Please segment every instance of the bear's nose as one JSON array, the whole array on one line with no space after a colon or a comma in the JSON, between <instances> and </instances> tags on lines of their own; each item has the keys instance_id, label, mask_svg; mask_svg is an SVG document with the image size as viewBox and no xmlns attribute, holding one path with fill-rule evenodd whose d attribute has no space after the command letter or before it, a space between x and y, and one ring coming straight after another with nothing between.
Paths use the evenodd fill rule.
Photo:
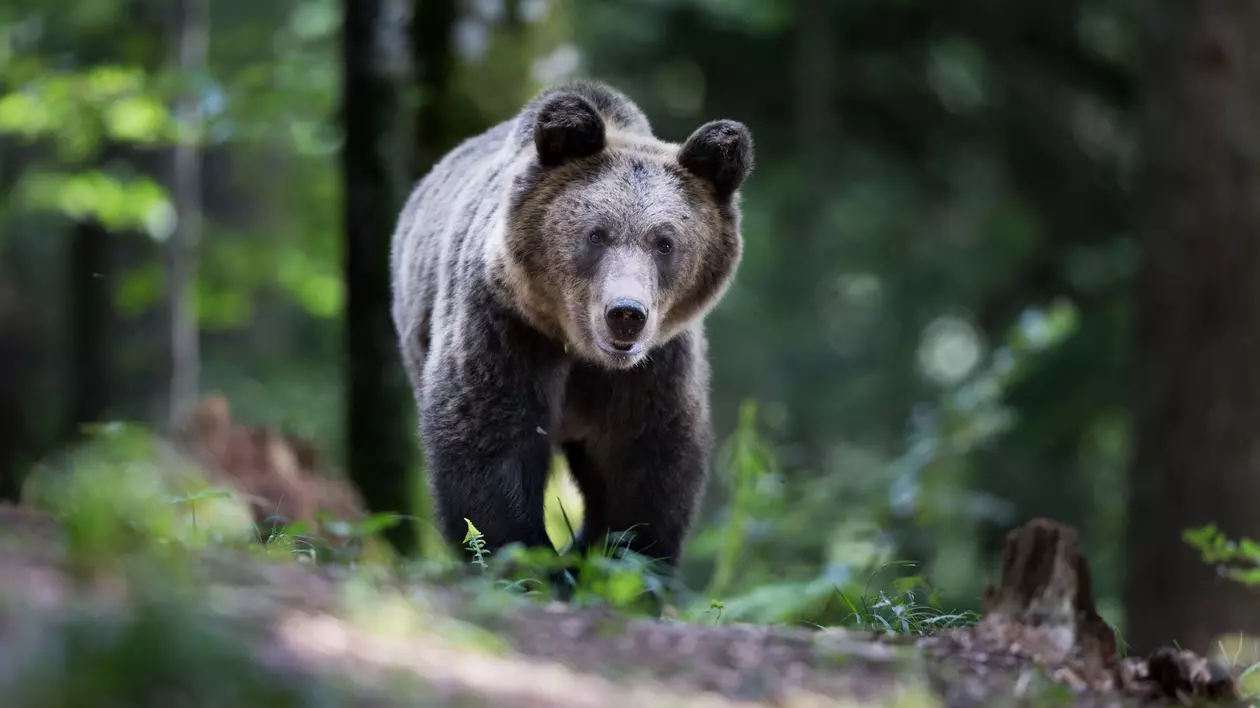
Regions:
<instances>
[{"instance_id":1,"label":"bear's nose","mask_svg":"<svg viewBox=\"0 0 1260 708\"><path fill-rule=\"evenodd\" d=\"M648 314L646 307L638 301L627 299L620 299L613 302L606 310L605 316L608 327L616 337L630 339L636 337L641 333L645 326Z\"/></svg>"}]
</instances>

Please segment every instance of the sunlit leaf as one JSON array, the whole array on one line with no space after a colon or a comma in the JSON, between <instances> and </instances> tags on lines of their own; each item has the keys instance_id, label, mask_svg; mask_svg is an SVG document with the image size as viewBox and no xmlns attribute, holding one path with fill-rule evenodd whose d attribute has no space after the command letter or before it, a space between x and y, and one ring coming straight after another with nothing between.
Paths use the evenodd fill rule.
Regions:
<instances>
[{"instance_id":1,"label":"sunlit leaf","mask_svg":"<svg viewBox=\"0 0 1260 708\"><path fill-rule=\"evenodd\" d=\"M165 192L162 187L150 179L141 177L123 177L96 171L74 174L43 172L28 174L21 184L17 195L19 203L30 208L55 211L76 219L96 219L112 230L147 229L155 209L160 209L166 201Z\"/></svg>"},{"instance_id":2,"label":"sunlit leaf","mask_svg":"<svg viewBox=\"0 0 1260 708\"><path fill-rule=\"evenodd\" d=\"M164 106L152 98L140 96L133 96L119 99L106 108L104 117L111 136L120 140L139 142L152 142L161 137L161 132L168 118L167 112Z\"/></svg>"},{"instance_id":3,"label":"sunlit leaf","mask_svg":"<svg viewBox=\"0 0 1260 708\"><path fill-rule=\"evenodd\" d=\"M0 132L8 132L17 133L26 137L32 137L51 129L52 118L47 106L35 96L25 92L15 92L0 97Z\"/></svg>"}]
</instances>

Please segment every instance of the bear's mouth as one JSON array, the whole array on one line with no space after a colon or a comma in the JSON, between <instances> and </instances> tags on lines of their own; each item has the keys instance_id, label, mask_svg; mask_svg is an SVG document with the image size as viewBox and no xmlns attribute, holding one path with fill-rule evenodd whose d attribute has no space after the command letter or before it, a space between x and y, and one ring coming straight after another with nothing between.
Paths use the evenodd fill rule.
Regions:
<instances>
[{"instance_id":1,"label":"bear's mouth","mask_svg":"<svg viewBox=\"0 0 1260 708\"><path fill-rule=\"evenodd\" d=\"M601 350L615 359L622 360L628 360L638 356L643 352L644 348L642 342L628 341L623 341L614 339L604 340L600 339L597 342Z\"/></svg>"}]
</instances>

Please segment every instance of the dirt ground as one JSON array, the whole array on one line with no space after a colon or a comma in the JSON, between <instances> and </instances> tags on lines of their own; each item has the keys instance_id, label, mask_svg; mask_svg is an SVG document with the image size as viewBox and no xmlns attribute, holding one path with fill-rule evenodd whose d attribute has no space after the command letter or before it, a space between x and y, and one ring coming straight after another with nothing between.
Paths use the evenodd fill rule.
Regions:
<instances>
[{"instance_id":1,"label":"dirt ground","mask_svg":"<svg viewBox=\"0 0 1260 708\"><path fill-rule=\"evenodd\" d=\"M187 560L204 614L239 639L251 662L273 681L334 681L341 692L319 705L390 706L702 706L770 705L791 706L924 706L1169 705L1177 702L1124 696L1117 690L1096 691L1067 675L1043 669L1026 651L995 649L970 636L955 633L916 643L886 641L842 631L746 626L712 626L626 618L605 610L572 610L562 605L521 602L500 605L447 588L406 586L370 591L346 569L260 561L245 553L208 551ZM21 696L23 672L16 669L36 655L29 643L60 641L38 619L62 617L70 607L104 616L134 613L136 604L124 580L75 578L66 568L61 530L53 520L36 511L0 505L0 689L0 696ZM188 695L170 705L222 705ZM231 680L231 676L211 676L210 681Z\"/></svg>"},{"instance_id":2,"label":"dirt ground","mask_svg":"<svg viewBox=\"0 0 1260 708\"><path fill-rule=\"evenodd\" d=\"M1128 706L1187 705L1198 697L1236 694L1232 678L1185 651L1143 658L1116 660L1114 635L1094 610L1088 574L1072 528L1036 519L1007 538L1002 584L986 598L985 616L977 626L911 642L843 631L653 620L526 599L506 590L368 576L384 569L322 565L213 546L198 551L150 544L145 553L116 557L94 541L93 528L59 523L35 509L0 505L0 704L3 708L140 707L536 706L540 708L684 706ZM246 495L255 524L274 513L318 528L317 509L332 509L338 519L362 517L361 504L350 485L319 473L320 462L307 441L232 420L226 398L211 395L190 418L179 439L211 481ZM119 486L111 469L96 476ZM154 469L167 470L172 458L161 458Z\"/></svg>"}]
</instances>

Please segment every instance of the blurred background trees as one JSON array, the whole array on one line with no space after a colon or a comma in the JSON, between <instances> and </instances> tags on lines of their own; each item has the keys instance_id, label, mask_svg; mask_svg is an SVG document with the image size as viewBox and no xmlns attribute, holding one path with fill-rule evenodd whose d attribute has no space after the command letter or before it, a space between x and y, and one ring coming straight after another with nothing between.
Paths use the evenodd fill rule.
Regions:
<instances>
[{"instance_id":1,"label":"blurred background trees","mask_svg":"<svg viewBox=\"0 0 1260 708\"><path fill-rule=\"evenodd\" d=\"M1251 441L1260 403L1248 366L1260 334L1254 313L1257 116L1255 60L1241 40L1257 9L1157 3L1086 0L995 4L963 0L599 0L269 0L38 0L4 0L0 8L0 477L12 496L26 467L81 433L81 424L122 418L163 425L190 387L225 392L239 416L313 438L379 508L418 488L412 403L396 361L388 309L388 237L408 185L459 140L508 117L538 89L576 75L610 80L641 103L662 138L677 140L712 117L746 121L758 140L758 170L745 190L747 255L736 285L712 317L713 407L725 448L683 576L702 583L721 559L737 561L722 577L729 611L833 622L845 612L820 598L891 560L913 560L953 607L973 608L997 561L1004 531L1034 515L1049 515L1082 530L1104 614L1142 644L1179 639L1186 645L1231 627L1260 630L1254 596L1222 602L1229 592L1179 539L1183 528L1217 521L1229 534L1256 534L1257 464ZM734 434L743 401L763 442ZM199 332L191 355L179 308L190 307ZM392 539L407 548L428 528L423 521Z\"/></svg>"}]
</instances>

